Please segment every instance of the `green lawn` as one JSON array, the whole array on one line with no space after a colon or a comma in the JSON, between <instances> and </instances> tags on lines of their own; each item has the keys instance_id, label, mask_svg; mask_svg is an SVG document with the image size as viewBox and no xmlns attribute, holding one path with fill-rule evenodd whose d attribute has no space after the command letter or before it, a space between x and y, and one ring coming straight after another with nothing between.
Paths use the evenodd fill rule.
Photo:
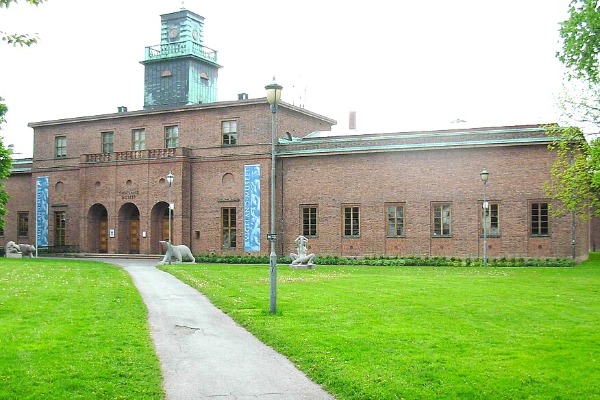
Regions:
<instances>
[{"instance_id":1,"label":"green lawn","mask_svg":"<svg viewBox=\"0 0 600 400\"><path fill-rule=\"evenodd\" d=\"M46 259L11 259L1 258L0 263L0 399L163 399L159 363L150 339L146 309L129 276L122 269L98 262Z\"/></svg>"},{"instance_id":2,"label":"green lawn","mask_svg":"<svg viewBox=\"0 0 600 400\"><path fill-rule=\"evenodd\" d=\"M202 291L217 305L262 340L287 356L314 380L339 399L600 399L600 258L596 253L590 261L581 266L566 268L518 268L344 267L318 266L316 270L293 270L284 264L278 267L278 314L269 315L269 266L173 265L162 268Z\"/></svg>"}]
</instances>

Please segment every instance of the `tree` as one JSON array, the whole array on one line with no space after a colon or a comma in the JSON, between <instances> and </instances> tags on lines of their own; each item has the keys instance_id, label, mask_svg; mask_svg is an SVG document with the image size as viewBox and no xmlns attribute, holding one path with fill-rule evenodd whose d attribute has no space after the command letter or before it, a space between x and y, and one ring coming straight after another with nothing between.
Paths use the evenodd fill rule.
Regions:
<instances>
[{"instance_id":1,"label":"tree","mask_svg":"<svg viewBox=\"0 0 600 400\"><path fill-rule=\"evenodd\" d=\"M580 129L575 127L564 127L554 124L546 127L546 133L554 139L549 148L556 152L557 158L551 169L551 179L543 185L548 196L558 201L552 208L553 215L558 216L570 212L576 212L581 219L587 220L595 213L600 216L600 175L594 167L600 165L600 139L594 139L589 143Z\"/></svg>"},{"instance_id":2,"label":"tree","mask_svg":"<svg viewBox=\"0 0 600 400\"><path fill-rule=\"evenodd\" d=\"M600 81L598 61L598 55L600 51L600 5L597 0L572 0L569 6L569 18L561 23L560 31L560 35L563 40L562 51L557 53L557 57L566 67L570 69L569 77L580 79L587 81L591 84L596 84Z\"/></svg>"},{"instance_id":3,"label":"tree","mask_svg":"<svg viewBox=\"0 0 600 400\"><path fill-rule=\"evenodd\" d=\"M10 174L12 163L11 155L8 149L5 148L3 144L2 136L0 136L0 228L4 228L4 218L6 214L6 205L8 201L8 195L6 192L4 185L4 181ZM3 100L0 96L0 125L5 121L4 117L8 109L6 105L3 102Z\"/></svg>"},{"instance_id":4,"label":"tree","mask_svg":"<svg viewBox=\"0 0 600 400\"><path fill-rule=\"evenodd\" d=\"M4 181L10 174L12 166L12 160L10 151L4 147L2 135L0 137L0 228L4 228L4 218L6 214L6 205L8 201L8 197L4 185ZM20 45L27 46L37 43L38 38L28 34L20 34L16 33L10 34L0 30L0 39L14 46ZM0 129L5 120L5 116L8 109L2 97L0 97ZM12 3L17 4L19 0L0 0L0 9L9 7ZM27 3L37 6L46 0L26 0Z\"/></svg>"},{"instance_id":5,"label":"tree","mask_svg":"<svg viewBox=\"0 0 600 400\"><path fill-rule=\"evenodd\" d=\"M561 23L559 33L563 40L562 51L557 53L557 57L567 68L567 88L560 100L562 109L568 118L581 123L600 126L600 78L598 66L598 53L600 49L600 6L597 0L572 0L569 6L569 18ZM567 212L575 212L584 220L595 214L600 216L600 139L588 139L580 128L551 125L546 127L546 133L554 139L549 148L556 152L557 157L551 169L551 179L543 185L547 195L557 201L553 209L553 215L561 215Z\"/></svg>"},{"instance_id":6,"label":"tree","mask_svg":"<svg viewBox=\"0 0 600 400\"><path fill-rule=\"evenodd\" d=\"M0 39L6 42L15 46L19 45L22 46L30 46L38 42L38 37L28 34L14 33L10 34L4 31L0 30ZM0 8L8 8L12 3L17 4L19 0L0 0ZM32 5L36 6L44 2L46 0L26 0L26 2Z\"/></svg>"}]
</instances>

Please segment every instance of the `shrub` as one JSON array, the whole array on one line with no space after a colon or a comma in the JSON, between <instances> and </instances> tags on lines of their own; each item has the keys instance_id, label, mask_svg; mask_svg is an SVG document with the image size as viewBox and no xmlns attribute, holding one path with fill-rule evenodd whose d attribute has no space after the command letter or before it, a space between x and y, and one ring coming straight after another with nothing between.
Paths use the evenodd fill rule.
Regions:
<instances>
[{"instance_id":1,"label":"shrub","mask_svg":"<svg viewBox=\"0 0 600 400\"><path fill-rule=\"evenodd\" d=\"M315 265L354 265L377 266L421 266L444 267L483 267L483 260L479 259L451 257L421 257L415 256L399 257L395 256L389 257L379 255L361 258L332 256L324 256L315 257ZM570 259L539 259L509 258L504 257L496 259L488 259L488 267L572 267L576 263ZM268 255L224 255L209 254L196 256L197 263L251 264L269 264L270 260ZM292 260L289 256L281 256L277 258L277 264L291 264Z\"/></svg>"}]
</instances>

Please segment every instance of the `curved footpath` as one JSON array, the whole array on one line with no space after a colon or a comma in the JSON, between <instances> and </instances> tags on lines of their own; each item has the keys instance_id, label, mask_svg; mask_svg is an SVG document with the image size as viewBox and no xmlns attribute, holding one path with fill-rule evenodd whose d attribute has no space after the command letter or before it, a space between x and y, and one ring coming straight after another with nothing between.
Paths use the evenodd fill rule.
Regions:
<instances>
[{"instance_id":1,"label":"curved footpath","mask_svg":"<svg viewBox=\"0 0 600 400\"><path fill-rule=\"evenodd\" d=\"M151 333L161 365L166 399L173 400L198 399L281 399L285 400L300 399L333 399L333 397L299 371L290 361L261 342L209 302L207 298L196 290L167 273L156 268L157 260L123 259L96 259L102 261L121 266L130 274L148 309Z\"/></svg>"}]
</instances>

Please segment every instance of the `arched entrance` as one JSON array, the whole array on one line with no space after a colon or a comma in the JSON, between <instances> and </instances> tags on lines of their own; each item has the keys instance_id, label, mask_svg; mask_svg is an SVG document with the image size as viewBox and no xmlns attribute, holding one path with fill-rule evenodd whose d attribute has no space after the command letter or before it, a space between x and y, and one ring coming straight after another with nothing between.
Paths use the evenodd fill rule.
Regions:
<instances>
[{"instance_id":1,"label":"arched entrance","mask_svg":"<svg viewBox=\"0 0 600 400\"><path fill-rule=\"evenodd\" d=\"M167 241L169 237L169 211L167 202L158 202L153 206L151 213L151 249L153 253L159 254L162 252L158 241ZM171 215L171 231L173 231L173 215Z\"/></svg>"},{"instance_id":2,"label":"arched entrance","mask_svg":"<svg viewBox=\"0 0 600 400\"><path fill-rule=\"evenodd\" d=\"M140 250L140 213L138 207L132 203L126 203L119 209L118 228L117 233L118 253L125 254L139 254Z\"/></svg>"},{"instance_id":3,"label":"arched entrance","mask_svg":"<svg viewBox=\"0 0 600 400\"><path fill-rule=\"evenodd\" d=\"M87 216L87 242L86 247L89 252L108 253L108 213L106 208L101 204L97 203L90 207Z\"/></svg>"}]
</instances>

